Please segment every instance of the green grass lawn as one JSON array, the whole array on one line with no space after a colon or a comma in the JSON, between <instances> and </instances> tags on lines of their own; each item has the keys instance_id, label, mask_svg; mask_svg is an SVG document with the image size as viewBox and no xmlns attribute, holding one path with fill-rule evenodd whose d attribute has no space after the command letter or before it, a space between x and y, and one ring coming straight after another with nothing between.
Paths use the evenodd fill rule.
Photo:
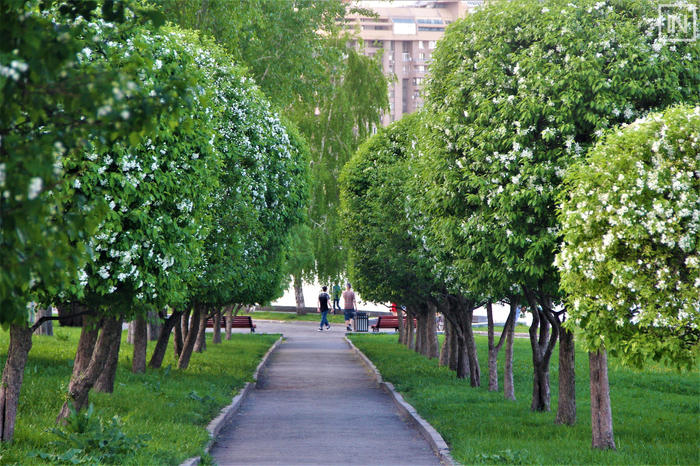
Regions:
<instances>
[{"instance_id":1,"label":"green grass lawn","mask_svg":"<svg viewBox=\"0 0 700 466\"><path fill-rule=\"evenodd\" d=\"M189 457L201 455L208 440L206 426L252 376L261 358L280 335L234 334L232 340L216 345L211 344L210 333L206 352L193 354L189 369L181 371L167 367L175 364L170 346L162 370L147 369L147 373L137 375L130 372L133 345L127 345L124 331L114 394L90 393L90 399L99 417L108 420L117 414L124 423L123 431L128 437L146 433L151 437L146 446L118 463L123 464L153 465L178 464ZM55 426L54 422L64 398L78 341L80 329L57 327L55 337L35 336L24 376L14 440L13 444L0 446L0 464L34 464L42 461L26 456L33 451L61 453L46 445L57 437L46 431ZM0 331L0 362L4 365L9 338L8 332ZM156 343L149 341L149 358Z\"/></svg>"},{"instance_id":2,"label":"green grass lawn","mask_svg":"<svg viewBox=\"0 0 700 466\"><path fill-rule=\"evenodd\" d=\"M450 446L454 458L464 464L500 462L550 464L671 464L700 465L700 372L679 374L672 370L656 366L640 372L620 367L614 360L610 361L609 374L615 439L618 450L602 452L591 449L590 400L587 353L579 350L576 355L577 424L571 428L554 424L557 400L558 357L553 355L550 373L552 396L552 412L531 413L532 369L529 339L515 340L514 379L517 402L505 401L502 392L502 371L499 375L500 393L488 392L487 355L487 337L477 337L483 388L470 389L468 380L458 380L450 370L437 366L437 360L429 360L397 344L396 335L363 335L353 334L349 337L377 366L385 380L390 381L418 411L421 415L437 429ZM499 371L503 368L503 351L501 349Z\"/></svg>"},{"instance_id":3,"label":"green grass lawn","mask_svg":"<svg viewBox=\"0 0 700 466\"><path fill-rule=\"evenodd\" d=\"M301 316L291 312L277 312L255 311L249 314L242 312L238 315L250 315L254 322L256 319L269 320L292 321L313 321L320 322L320 313L313 312ZM344 322L344 316L341 310L339 315L328 314L328 320L332 323L340 324Z\"/></svg>"}]
</instances>

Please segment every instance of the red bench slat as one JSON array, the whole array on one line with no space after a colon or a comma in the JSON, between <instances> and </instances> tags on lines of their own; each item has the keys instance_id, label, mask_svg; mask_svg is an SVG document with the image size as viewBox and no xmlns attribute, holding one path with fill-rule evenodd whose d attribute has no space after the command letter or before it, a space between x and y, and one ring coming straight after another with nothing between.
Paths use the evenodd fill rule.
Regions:
<instances>
[{"instance_id":1,"label":"red bench slat","mask_svg":"<svg viewBox=\"0 0 700 466\"><path fill-rule=\"evenodd\" d=\"M399 325L399 321L398 317L394 316L379 316L376 324L372 325L372 329L376 332L381 328L393 328L398 331Z\"/></svg>"},{"instance_id":2,"label":"red bench slat","mask_svg":"<svg viewBox=\"0 0 700 466\"><path fill-rule=\"evenodd\" d=\"M255 332L256 324L252 323L252 318L249 316L235 316L232 323L231 328L250 328L251 332ZM213 328L213 319L209 318L207 321L207 328ZM223 316L221 319L221 328L225 328L225 319Z\"/></svg>"}]
</instances>

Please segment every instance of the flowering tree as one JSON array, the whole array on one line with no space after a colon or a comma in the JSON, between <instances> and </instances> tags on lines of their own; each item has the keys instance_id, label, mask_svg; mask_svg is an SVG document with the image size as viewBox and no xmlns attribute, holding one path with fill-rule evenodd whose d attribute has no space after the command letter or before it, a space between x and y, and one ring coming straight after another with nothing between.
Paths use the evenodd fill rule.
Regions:
<instances>
[{"instance_id":1,"label":"flowering tree","mask_svg":"<svg viewBox=\"0 0 700 466\"><path fill-rule=\"evenodd\" d=\"M179 357L179 368L187 367L196 336L203 328L197 321L204 323L207 316L223 306L238 303L254 303L273 299L280 289L283 278L281 259L284 255L289 230L301 221L307 198L307 170L308 148L295 130L287 129L255 84L231 64L226 54L210 42L208 48L211 57L204 60L200 57L200 66L211 74L210 78L216 85L215 101L222 107L214 143L221 153L223 166L219 176L220 185L209 208L213 216L213 225L205 241L204 261L198 268L197 278L190 287L188 301L195 306L190 327L195 333L189 333Z\"/></svg>"},{"instance_id":2,"label":"flowering tree","mask_svg":"<svg viewBox=\"0 0 700 466\"><path fill-rule=\"evenodd\" d=\"M212 83L193 58L204 53L199 47L197 34L170 29L157 33L137 34L120 42L103 42L98 51L82 51L97 62L104 60L118 68L123 60L140 56L144 66L138 72L145 94L173 93L179 98L160 121L154 132L136 140L118 140L107 145L96 139L76 168L81 172L73 186L78 194L90 199L103 199L108 205L107 215L100 224L99 232L87 242L95 255L85 268L80 281L67 293L58 297L63 303L76 302L97 314L102 320L101 331L96 340L91 319L85 319L68 392L70 400L63 406L59 419L69 413L69 401L78 411L86 404L89 391L99 376L106 379L100 383L104 391L111 391L120 341L122 318L144 316L147 311L185 302L187 283L192 282L210 223L208 208L212 190L216 188L219 159L213 143L216 108L211 103ZM134 371L142 371L145 365L145 339L135 339ZM171 78L187 80L187 86L180 90L172 86ZM93 63L90 57L83 57L88 67Z\"/></svg>"},{"instance_id":3,"label":"flowering tree","mask_svg":"<svg viewBox=\"0 0 700 466\"><path fill-rule=\"evenodd\" d=\"M229 3L196 0L177 2L161 0L162 10L180 25L203 30L212 35L237 61L245 66L276 107L296 125L309 143L312 175L306 225L293 231L296 248L289 251L288 268L292 277L297 300L297 312L304 313L302 281L314 279L324 282L337 279L345 273L346 255L340 239L342 222L338 215L340 205L337 179L343 166L359 146L380 123L381 112L388 107L387 83L377 59L364 56L348 46L349 37L343 26L346 14L362 10L355 4L341 0L239 0L236 8L230 8Z\"/></svg>"},{"instance_id":4,"label":"flowering tree","mask_svg":"<svg viewBox=\"0 0 700 466\"><path fill-rule=\"evenodd\" d=\"M530 331L534 367L533 410L549 410L549 361L559 335L564 312L558 273L553 262L561 238L555 211L563 174L608 127L630 121L649 110L680 101L697 100L698 47L689 43L664 46L657 38L657 7L649 0L611 1L520 0L492 2L451 26L435 52L425 100L433 133L447 150L439 153L435 170L445 174L430 189L437 195L447 196L448 201L438 205L440 234L459 258L468 258L466 265L483 259L501 284L496 291L521 290L534 317ZM575 418L573 375L573 336L565 330L560 347L560 376L558 422L572 423Z\"/></svg>"},{"instance_id":5,"label":"flowering tree","mask_svg":"<svg viewBox=\"0 0 700 466\"><path fill-rule=\"evenodd\" d=\"M585 161L568 171L560 216L564 240L562 250L557 259L563 289L568 293L569 311L573 320L566 323L578 327L588 350L603 356L606 349L624 362L639 367L648 359L658 360L681 368L693 368L697 361L700 332L700 188L700 107L677 106L648 116L609 134L590 151ZM614 446L606 366L598 367L591 361L591 401L594 446Z\"/></svg>"},{"instance_id":6,"label":"flowering tree","mask_svg":"<svg viewBox=\"0 0 700 466\"><path fill-rule=\"evenodd\" d=\"M432 295L442 288L432 272L432 263L427 260L420 240L415 234L414 215L410 213L410 180L417 152L420 113L405 117L368 139L345 166L340 178L342 217L354 228L345 228L343 232L349 248L349 276L357 290L361 291L364 298L378 302L395 302L407 305L411 327L414 314L419 318L415 350L429 357L438 357L438 345L435 329L435 314L438 299ZM413 339L409 336L400 340L411 347Z\"/></svg>"},{"instance_id":7,"label":"flowering tree","mask_svg":"<svg viewBox=\"0 0 700 466\"><path fill-rule=\"evenodd\" d=\"M101 203L82 196L75 196L73 183L78 174L70 168L82 155L88 135L107 141L117 138L128 138L154 127L156 114L170 103L168 96L160 94L133 100L141 91L141 86L130 72L139 65L126 59L122 70L100 65L87 69L78 63L75 56L81 49L97 46L90 21L107 20L114 26L102 38L112 41L127 34L143 20L157 15L122 4L123 10L107 3L99 10L91 4L76 4L73 9L45 10L51 5L1 1L0 35L5 39L0 47L0 172L0 283L0 324L10 327L11 341L0 390L0 429L2 441L10 441L13 435L17 403L33 328L28 325L27 303L31 300L41 300L69 286L87 259L86 240L95 229L105 211Z\"/></svg>"}]
</instances>

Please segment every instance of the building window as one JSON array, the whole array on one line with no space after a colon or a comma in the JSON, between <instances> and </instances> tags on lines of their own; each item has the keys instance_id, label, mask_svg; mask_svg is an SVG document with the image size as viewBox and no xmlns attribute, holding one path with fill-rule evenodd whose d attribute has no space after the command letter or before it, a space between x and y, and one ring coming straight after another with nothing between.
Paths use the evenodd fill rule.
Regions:
<instances>
[{"instance_id":1,"label":"building window","mask_svg":"<svg viewBox=\"0 0 700 466\"><path fill-rule=\"evenodd\" d=\"M430 41L429 42L429 47L430 49L434 49L436 46L436 41L432 40Z\"/></svg>"},{"instance_id":2,"label":"building window","mask_svg":"<svg viewBox=\"0 0 700 466\"><path fill-rule=\"evenodd\" d=\"M422 41L421 39L418 43L418 45L419 49L423 49L425 48L424 43L423 39Z\"/></svg>"},{"instance_id":3,"label":"building window","mask_svg":"<svg viewBox=\"0 0 700 466\"><path fill-rule=\"evenodd\" d=\"M393 28L394 34L405 35L416 35L416 24L412 18L392 18Z\"/></svg>"},{"instance_id":4,"label":"building window","mask_svg":"<svg viewBox=\"0 0 700 466\"><path fill-rule=\"evenodd\" d=\"M402 59L404 62L411 61L411 58L409 52L403 52L402 55Z\"/></svg>"},{"instance_id":5,"label":"building window","mask_svg":"<svg viewBox=\"0 0 700 466\"><path fill-rule=\"evenodd\" d=\"M416 67L416 71L419 72L425 72L425 66L423 65L419 65L417 66Z\"/></svg>"},{"instance_id":6,"label":"building window","mask_svg":"<svg viewBox=\"0 0 700 466\"><path fill-rule=\"evenodd\" d=\"M419 55L419 59L421 60L425 60L425 54L424 52L420 52Z\"/></svg>"}]
</instances>

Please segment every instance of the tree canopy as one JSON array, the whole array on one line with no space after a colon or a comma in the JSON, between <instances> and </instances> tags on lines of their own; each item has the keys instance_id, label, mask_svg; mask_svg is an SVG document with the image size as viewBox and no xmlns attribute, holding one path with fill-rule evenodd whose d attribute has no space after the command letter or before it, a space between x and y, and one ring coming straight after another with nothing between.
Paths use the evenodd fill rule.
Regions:
<instances>
[{"instance_id":1,"label":"tree canopy","mask_svg":"<svg viewBox=\"0 0 700 466\"><path fill-rule=\"evenodd\" d=\"M140 56L125 58L117 69L104 62L85 68L76 57L83 50L94 50L102 47L102 41L120 41L149 18L158 17L153 12L105 3L101 9L92 4L77 4L72 8L52 9L51 3L3 2L0 26L0 148L0 263L0 322L23 324L26 320L28 302L34 289L55 293L69 286L88 258L87 241L100 222L105 209L74 191L74 183L79 172L71 171L87 148L88 136L107 144L119 138L135 139L155 127L157 115L169 107L180 86L176 77L171 80L172 89L154 89L153 95L146 94L134 71L144 64ZM113 25L97 37L93 28L100 21L108 21Z\"/></svg>"},{"instance_id":2,"label":"tree canopy","mask_svg":"<svg viewBox=\"0 0 700 466\"><path fill-rule=\"evenodd\" d=\"M161 1L162 11L180 25L198 29L212 35L240 64L245 66L262 90L309 142L311 178L307 228L293 231L300 256L295 258L296 251L289 251L290 272L298 278L327 280L336 279L345 271L346 253L340 238L341 220L338 216L340 205L337 179L343 166L358 146L380 123L381 112L388 107L387 81L376 58L369 58L348 47L350 36L343 28L344 19L348 13L359 10L351 4L340 0L319 1L311 0L238 0L233 9L229 1L186 0L177 2Z\"/></svg>"},{"instance_id":3,"label":"tree canopy","mask_svg":"<svg viewBox=\"0 0 700 466\"><path fill-rule=\"evenodd\" d=\"M581 329L584 340L591 351L604 348L629 364L640 366L649 358L680 367L694 367L698 354L700 306L700 165L700 107L677 106L660 113L653 113L606 135L588 154L586 158L567 173L560 217L564 242L558 261L563 288L567 293L572 324Z\"/></svg>"},{"instance_id":4,"label":"tree canopy","mask_svg":"<svg viewBox=\"0 0 700 466\"><path fill-rule=\"evenodd\" d=\"M486 281L499 286L488 291L500 300L516 284L531 290L543 306L560 300L558 273L552 262L560 242L560 229L556 216L556 202L565 170L582 156L604 130L675 102L698 100L697 84L700 79L699 50L693 43L663 47L656 38L656 4L647 0L593 2L516 0L508 2L491 2L450 26L435 52L426 91L426 107L433 136L445 150L434 151L430 197L434 206L431 223L437 237L461 259L454 263L461 277L473 288L485 288ZM474 266L481 263L490 270L474 274Z\"/></svg>"},{"instance_id":5,"label":"tree canopy","mask_svg":"<svg viewBox=\"0 0 700 466\"><path fill-rule=\"evenodd\" d=\"M430 298L436 286L431 261L427 260L420 238L416 237L415 213L411 212L410 178L415 174L413 169L416 165L418 137L421 132L420 113L404 116L387 128L381 130L362 144L350 161L346 164L340 177L341 197L343 207L341 216L352 228L343 229L343 234L349 249L349 277L366 299L378 302L397 302L407 304L421 303Z\"/></svg>"},{"instance_id":6,"label":"tree canopy","mask_svg":"<svg viewBox=\"0 0 700 466\"><path fill-rule=\"evenodd\" d=\"M145 66L138 72L146 95L160 88L173 89L169 81L171 76L186 77L188 86L176 95L177 101L159 121L155 130L141 141L118 139L108 145L94 140L77 168L80 174L73 183L74 190L80 195L107 203L107 214L100 223L98 232L87 242L93 254L71 296L66 296L63 300L82 300L95 309L107 307L121 314L139 313L186 301L188 284L202 254L203 242L211 223L208 210L211 195L218 185L219 156L213 143L217 110L212 105L213 85L194 58L202 53L196 34L170 29L164 29L155 34L136 34L120 42L103 42L99 49L81 51L89 67L93 56L97 62L105 60L118 69L123 58L140 56Z\"/></svg>"}]
</instances>

